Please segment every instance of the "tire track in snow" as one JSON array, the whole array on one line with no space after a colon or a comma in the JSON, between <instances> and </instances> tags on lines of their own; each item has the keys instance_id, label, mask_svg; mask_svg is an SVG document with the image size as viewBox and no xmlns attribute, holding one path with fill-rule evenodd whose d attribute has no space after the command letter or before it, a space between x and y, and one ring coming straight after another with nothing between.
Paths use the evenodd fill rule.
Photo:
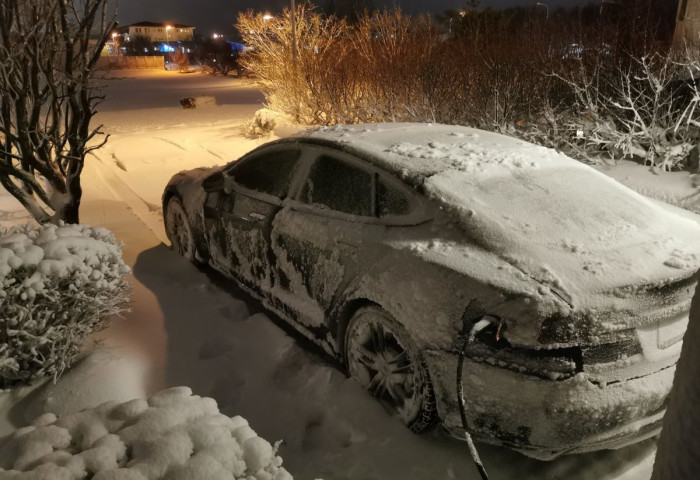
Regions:
<instances>
[{"instance_id":1,"label":"tire track in snow","mask_svg":"<svg viewBox=\"0 0 700 480\"><path fill-rule=\"evenodd\" d=\"M115 198L125 203L131 210L153 233L163 244L170 245L165 232L163 219L160 213L160 207L152 204L141 197L122 180L116 174L100 157L93 155L99 162L89 162L93 167L94 174L106 185Z\"/></svg>"},{"instance_id":2,"label":"tire track in snow","mask_svg":"<svg viewBox=\"0 0 700 480\"><path fill-rule=\"evenodd\" d=\"M218 159L224 161L224 158L220 155L210 149L206 147L202 144L200 144L200 147L204 149L207 152Z\"/></svg>"},{"instance_id":3,"label":"tire track in snow","mask_svg":"<svg viewBox=\"0 0 700 480\"><path fill-rule=\"evenodd\" d=\"M186 152L188 152L188 150L187 149L176 142L171 140L160 137L153 137L154 139L159 140L174 146Z\"/></svg>"}]
</instances>

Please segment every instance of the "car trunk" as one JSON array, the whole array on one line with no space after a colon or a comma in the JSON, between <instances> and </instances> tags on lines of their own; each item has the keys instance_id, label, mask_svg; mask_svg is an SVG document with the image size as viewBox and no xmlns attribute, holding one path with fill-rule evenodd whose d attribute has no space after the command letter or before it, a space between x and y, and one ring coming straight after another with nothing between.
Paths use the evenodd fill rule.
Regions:
<instances>
[{"instance_id":1,"label":"car trunk","mask_svg":"<svg viewBox=\"0 0 700 480\"><path fill-rule=\"evenodd\" d=\"M546 319L543 325L520 324L519 328L541 329L539 340L541 345L590 345L620 340L618 333L646 325L656 325L687 313L695 281L693 275L700 265L700 225L691 217L683 217L632 191L599 172L571 160L565 159L554 167L493 170L490 175L459 171L446 171L427 178L424 187L428 196L440 202L453 216L476 243L497 255L541 286L538 291L527 294L537 300L538 295L554 294L570 306L569 314Z\"/></svg>"}]
</instances>

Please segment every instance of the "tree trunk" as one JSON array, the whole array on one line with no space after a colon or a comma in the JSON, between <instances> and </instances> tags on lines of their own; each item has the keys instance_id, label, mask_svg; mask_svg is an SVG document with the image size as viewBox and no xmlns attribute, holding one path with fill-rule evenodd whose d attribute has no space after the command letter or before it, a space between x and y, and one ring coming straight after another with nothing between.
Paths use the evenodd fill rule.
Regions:
<instances>
[{"instance_id":1,"label":"tree trunk","mask_svg":"<svg viewBox=\"0 0 700 480\"><path fill-rule=\"evenodd\" d=\"M696 289L691 308L689 327L684 337L681 355L677 367L673 387L665 417L651 480L697 480L700 470L700 284Z\"/></svg>"},{"instance_id":2,"label":"tree trunk","mask_svg":"<svg viewBox=\"0 0 700 480\"><path fill-rule=\"evenodd\" d=\"M96 63L115 24L115 5L107 0L3 0L0 4L0 48L3 56L0 62L0 183L40 222L78 223L82 191L80 179L86 155L104 145L108 137L102 131L102 125L91 127L91 121L96 112L95 108L104 98L95 82Z\"/></svg>"},{"instance_id":3,"label":"tree trunk","mask_svg":"<svg viewBox=\"0 0 700 480\"><path fill-rule=\"evenodd\" d=\"M79 224L79 216L80 198L73 198L61 209L57 213L55 217L55 221L62 221L69 224Z\"/></svg>"}]
</instances>

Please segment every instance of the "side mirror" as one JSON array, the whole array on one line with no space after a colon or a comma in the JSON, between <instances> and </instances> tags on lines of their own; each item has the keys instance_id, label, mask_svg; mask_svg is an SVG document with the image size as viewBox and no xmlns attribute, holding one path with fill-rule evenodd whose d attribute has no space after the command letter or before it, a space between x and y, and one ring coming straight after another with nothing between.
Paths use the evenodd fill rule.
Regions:
<instances>
[{"instance_id":1,"label":"side mirror","mask_svg":"<svg viewBox=\"0 0 700 480\"><path fill-rule=\"evenodd\" d=\"M223 172L219 171L206 178L202 183L202 187L204 191L208 193L220 191L224 190L225 181L225 177Z\"/></svg>"}]
</instances>

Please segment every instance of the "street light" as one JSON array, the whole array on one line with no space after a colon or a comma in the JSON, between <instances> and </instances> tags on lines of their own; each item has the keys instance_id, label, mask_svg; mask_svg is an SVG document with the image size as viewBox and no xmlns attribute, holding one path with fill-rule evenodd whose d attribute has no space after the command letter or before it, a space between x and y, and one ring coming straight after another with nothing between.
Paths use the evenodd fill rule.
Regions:
<instances>
[{"instance_id":1,"label":"street light","mask_svg":"<svg viewBox=\"0 0 700 480\"><path fill-rule=\"evenodd\" d=\"M272 14L267 13L262 17L264 21L268 21L274 18Z\"/></svg>"}]
</instances>

